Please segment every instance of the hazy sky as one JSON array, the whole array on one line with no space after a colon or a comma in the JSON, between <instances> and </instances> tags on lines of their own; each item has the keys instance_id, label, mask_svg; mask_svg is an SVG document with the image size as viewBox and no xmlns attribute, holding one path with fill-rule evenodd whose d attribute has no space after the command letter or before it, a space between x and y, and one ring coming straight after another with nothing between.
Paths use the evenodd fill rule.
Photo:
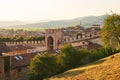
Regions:
<instances>
[{"instance_id":1,"label":"hazy sky","mask_svg":"<svg viewBox=\"0 0 120 80\"><path fill-rule=\"evenodd\" d=\"M114 12L119 14L120 12L120 0L0 0L0 21L18 20L25 21L29 21L46 20L51 20L68 19L72 19L78 17L92 15L102 15L108 13L110 13L110 9L111 10Z\"/></svg>"}]
</instances>

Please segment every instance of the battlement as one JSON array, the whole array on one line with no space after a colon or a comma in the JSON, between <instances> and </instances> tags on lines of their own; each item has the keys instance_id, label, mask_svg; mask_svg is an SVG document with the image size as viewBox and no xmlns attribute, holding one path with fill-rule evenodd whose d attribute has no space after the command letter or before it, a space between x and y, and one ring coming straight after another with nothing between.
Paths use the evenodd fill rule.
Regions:
<instances>
[{"instance_id":1,"label":"battlement","mask_svg":"<svg viewBox=\"0 0 120 80\"><path fill-rule=\"evenodd\" d=\"M62 29L58 29L60 28L56 29L46 29L45 32L48 33L53 33L58 32L62 32Z\"/></svg>"},{"instance_id":2,"label":"battlement","mask_svg":"<svg viewBox=\"0 0 120 80\"><path fill-rule=\"evenodd\" d=\"M29 45L32 44L30 45L35 44L33 45L37 44L41 44L45 45L45 41L44 40L42 41L26 41L14 42L6 42L4 43L8 46L15 45Z\"/></svg>"},{"instance_id":3,"label":"battlement","mask_svg":"<svg viewBox=\"0 0 120 80\"><path fill-rule=\"evenodd\" d=\"M84 40L89 40L100 36L99 33L88 33L79 35L79 34L76 36L72 37L68 36L64 36L63 33L62 29L46 29L45 32L46 30L45 35L45 40L41 41L28 41L14 42L6 42L7 47L8 46L21 45L26 45L34 47L41 47L46 46L47 50L54 49L58 49L59 44L67 43L79 41Z\"/></svg>"},{"instance_id":4,"label":"battlement","mask_svg":"<svg viewBox=\"0 0 120 80\"><path fill-rule=\"evenodd\" d=\"M80 36L77 37L79 38L75 37L65 37L59 40L59 42L60 44L65 43L73 42L85 40L89 40L100 37L100 35L98 33L97 35L93 34L92 36L89 35L85 36L87 35L82 35L82 37Z\"/></svg>"}]
</instances>

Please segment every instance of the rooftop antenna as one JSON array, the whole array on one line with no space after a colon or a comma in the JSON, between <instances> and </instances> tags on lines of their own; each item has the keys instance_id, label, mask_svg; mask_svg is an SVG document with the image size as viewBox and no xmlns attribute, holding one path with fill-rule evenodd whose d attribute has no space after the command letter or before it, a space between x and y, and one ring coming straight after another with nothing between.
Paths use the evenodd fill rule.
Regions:
<instances>
[{"instance_id":1,"label":"rooftop antenna","mask_svg":"<svg viewBox=\"0 0 120 80\"><path fill-rule=\"evenodd\" d=\"M114 14L112 10L109 11L113 14Z\"/></svg>"},{"instance_id":2,"label":"rooftop antenna","mask_svg":"<svg viewBox=\"0 0 120 80\"><path fill-rule=\"evenodd\" d=\"M80 27L82 23L81 22L80 20Z\"/></svg>"},{"instance_id":3,"label":"rooftop antenna","mask_svg":"<svg viewBox=\"0 0 120 80\"><path fill-rule=\"evenodd\" d=\"M106 12L107 17L108 15L108 13Z\"/></svg>"}]
</instances>

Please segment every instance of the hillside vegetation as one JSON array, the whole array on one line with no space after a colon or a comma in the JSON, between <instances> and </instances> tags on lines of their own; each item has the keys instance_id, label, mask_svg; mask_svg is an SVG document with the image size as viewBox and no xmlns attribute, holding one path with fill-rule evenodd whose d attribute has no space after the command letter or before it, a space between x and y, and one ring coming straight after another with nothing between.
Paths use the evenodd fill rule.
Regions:
<instances>
[{"instance_id":1,"label":"hillside vegetation","mask_svg":"<svg viewBox=\"0 0 120 80\"><path fill-rule=\"evenodd\" d=\"M50 80L120 80L120 53L116 53L118 54L115 54L111 56L101 59L97 61L81 67L69 70L61 74L55 76L49 79Z\"/></svg>"}]
</instances>

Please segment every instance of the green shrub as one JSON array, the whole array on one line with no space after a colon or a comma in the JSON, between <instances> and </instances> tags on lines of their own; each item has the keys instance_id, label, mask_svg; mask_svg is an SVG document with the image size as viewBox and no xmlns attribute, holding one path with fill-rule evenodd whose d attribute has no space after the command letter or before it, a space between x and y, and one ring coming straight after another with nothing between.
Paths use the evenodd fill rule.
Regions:
<instances>
[{"instance_id":1,"label":"green shrub","mask_svg":"<svg viewBox=\"0 0 120 80\"><path fill-rule=\"evenodd\" d=\"M101 48L98 50L94 50L90 51L90 53L89 58L91 62L102 58L106 57L115 53L116 53L116 50L113 49L109 47L110 48Z\"/></svg>"},{"instance_id":2,"label":"green shrub","mask_svg":"<svg viewBox=\"0 0 120 80\"><path fill-rule=\"evenodd\" d=\"M83 65L84 64L95 61L97 60L113 54L117 52L117 50L110 48L102 48L98 50L92 50L90 51L86 49L79 49L73 48L71 44L66 44L68 45L64 45L60 50L60 54L58 55L56 55L45 53L41 55L36 55L32 60L30 64L29 69L28 75L30 80L39 80L50 77L54 75L58 74L72 68L78 67Z\"/></svg>"},{"instance_id":3,"label":"green shrub","mask_svg":"<svg viewBox=\"0 0 120 80\"><path fill-rule=\"evenodd\" d=\"M58 64L57 66L57 60L55 56L53 55L47 54L49 53L45 53L42 55L36 55L32 60L30 64L29 69L28 75L30 80L40 80L44 78L47 78L56 74L57 72L57 68Z\"/></svg>"},{"instance_id":4,"label":"green shrub","mask_svg":"<svg viewBox=\"0 0 120 80\"><path fill-rule=\"evenodd\" d=\"M83 50L81 50L81 51L76 49L71 46L73 45L68 44L64 46L61 48L60 60L61 58L61 64L64 66L61 66L65 68L62 68L66 70L77 67L83 64L84 63L83 60L85 60L86 56L87 53Z\"/></svg>"}]
</instances>

